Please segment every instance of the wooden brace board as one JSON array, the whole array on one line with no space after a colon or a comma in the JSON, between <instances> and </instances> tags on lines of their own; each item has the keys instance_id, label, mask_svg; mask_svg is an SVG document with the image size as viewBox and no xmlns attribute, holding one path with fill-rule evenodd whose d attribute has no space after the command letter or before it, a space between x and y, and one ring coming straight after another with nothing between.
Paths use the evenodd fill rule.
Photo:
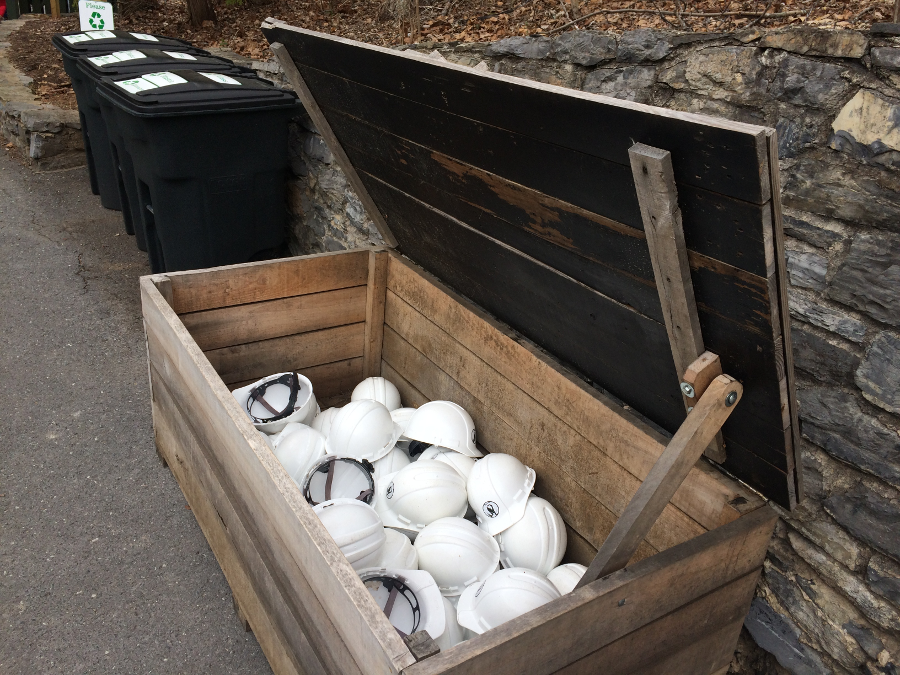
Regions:
<instances>
[{"instance_id":1,"label":"wooden brace board","mask_svg":"<svg viewBox=\"0 0 900 675\"><path fill-rule=\"evenodd\" d=\"M723 369L744 384L743 403L724 426L725 469L786 508L797 502L795 399L788 367L791 360L786 333L779 191L772 189L770 129L662 109L491 73L300 29L269 18L262 27L269 41L283 44L334 135L397 241L401 252L670 433L676 432L686 415L649 253L627 150L638 142L671 152L690 270L705 348L721 357Z\"/></svg>"}]
</instances>

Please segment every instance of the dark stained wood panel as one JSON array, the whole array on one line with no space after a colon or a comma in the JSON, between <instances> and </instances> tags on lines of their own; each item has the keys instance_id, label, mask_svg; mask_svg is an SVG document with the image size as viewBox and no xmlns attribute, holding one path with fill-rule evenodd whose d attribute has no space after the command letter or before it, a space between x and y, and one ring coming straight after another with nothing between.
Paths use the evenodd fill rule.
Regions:
<instances>
[{"instance_id":1,"label":"dark stained wood panel","mask_svg":"<svg viewBox=\"0 0 900 675\"><path fill-rule=\"evenodd\" d=\"M671 151L705 347L721 356L724 370L744 383L744 399L723 429L728 457L723 467L785 507L796 503L794 463L776 270L765 129L648 107L492 74L484 75L453 65L280 25L263 29L269 40L284 43L336 136L399 243L399 250L502 320L668 431L675 432L685 415L642 225L627 150L636 141Z\"/></svg>"}]
</instances>

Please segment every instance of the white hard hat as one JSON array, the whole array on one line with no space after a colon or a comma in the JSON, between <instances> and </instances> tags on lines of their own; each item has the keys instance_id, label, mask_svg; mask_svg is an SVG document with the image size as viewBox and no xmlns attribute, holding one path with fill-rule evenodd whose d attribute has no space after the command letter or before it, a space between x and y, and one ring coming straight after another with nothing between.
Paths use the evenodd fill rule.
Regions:
<instances>
[{"instance_id":1,"label":"white hard hat","mask_svg":"<svg viewBox=\"0 0 900 675\"><path fill-rule=\"evenodd\" d=\"M432 576L426 572L415 570L402 570L387 568L371 568L359 571L360 577L372 596L398 632L404 637L425 629L435 641L445 632L446 616L441 594Z\"/></svg>"},{"instance_id":2,"label":"white hard hat","mask_svg":"<svg viewBox=\"0 0 900 675\"><path fill-rule=\"evenodd\" d=\"M310 427L292 423L284 429L276 440L274 454L294 481L301 486L308 471L315 464L325 455L325 440L324 436Z\"/></svg>"},{"instance_id":3,"label":"white hard hat","mask_svg":"<svg viewBox=\"0 0 900 675\"><path fill-rule=\"evenodd\" d=\"M561 594L564 595L572 591L585 573L587 568L583 565L575 563L568 563L559 566L550 571L546 577L550 580Z\"/></svg>"},{"instance_id":4,"label":"white hard hat","mask_svg":"<svg viewBox=\"0 0 900 675\"><path fill-rule=\"evenodd\" d=\"M416 538L415 547L419 555L419 568L430 572L435 580L445 596L459 595L467 586L485 580L498 568L500 552L496 541L473 523L458 517L448 517L436 521L425 527Z\"/></svg>"},{"instance_id":5,"label":"white hard hat","mask_svg":"<svg viewBox=\"0 0 900 675\"><path fill-rule=\"evenodd\" d=\"M464 641L463 629L459 624L457 620L457 609L448 597L442 596L442 598L445 614L445 629L443 634L435 641L439 648L444 651Z\"/></svg>"},{"instance_id":6,"label":"white hard hat","mask_svg":"<svg viewBox=\"0 0 900 675\"><path fill-rule=\"evenodd\" d=\"M426 460L409 464L396 473L382 477L377 484L374 506L387 527L396 527L405 530L420 531L427 525L443 517L464 515L467 507L465 480L451 467L441 462Z\"/></svg>"},{"instance_id":7,"label":"white hard hat","mask_svg":"<svg viewBox=\"0 0 900 675\"><path fill-rule=\"evenodd\" d=\"M318 409L311 382L299 373L285 372L265 377L250 385L232 391L235 398L251 419L257 429L270 434L279 432L290 422L310 423L316 414Z\"/></svg>"},{"instance_id":8,"label":"white hard hat","mask_svg":"<svg viewBox=\"0 0 900 675\"><path fill-rule=\"evenodd\" d=\"M358 571L375 565L380 557L382 548L386 540L386 534L380 518L373 508L361 501L353 499L338 499L324 502L312 508L354 569Z\"/></svg>"},{"instance_id":9,"label":"white hard hat","mask_svg":"<svg viewBox=\"0 0 900 675\"><path fill-rule=\"evenodd\" d=\"M496 535L501 552L501 563L506 568L520 567L534 570L545 575L560 563L565 553L567 542L567 538L564 521L556 509L548 501L531 494L527 500L524 516L510 527Z\"/></svg>"},{"instance_id":10,"label":"white hard hat","mask_svg":"<svg viewBox=\"0 0 900 675\"><path fill-rule=\"evenodd\" d=\"M476 462L474 458L452 450L433 445L426 449L419 457L419 461L424 460L436 460L447 464L455 469L462 476L464 480L467 480Z\"/></svg>"},{"instance_id":11,"label":"white hard hat","mask_svg":"<svg viewBox=\"0 0 900 675\"><path fill-rule=\"evenodd\" d=\"M502 569L480 584L469 586L460 597L457 609L457 617L460 625L478 634L485 632L560 597L559 590L544 576L534 571L521 568Z\"/></svg>"},{"instance_id":12,"label":"white hard hat","mask_svg":"<svg viewBox=\"0 0 900 675\"><path fill-rule=\"evenodd\" d=\"M354 389L351 395L351 401L368 400L374 400L382 404L390 411L399 410L401 406L400 395L398 389L394 384L382 377L369 377L358 384Z\"/></svg>"},{"instance_id":13,"label":"white hard hat","mask_svg":"<svg viewBox=\"0 0 900 675\"><path fill-rule=\"evenodd\" d=\"M372 474L373 466L365 460L360 461L350 458L342 458L326 455L324 459L317 463L306 473L301 485L304 496L309 504L314 505L337 499L355 499L369 504L373 503L375 486Z\"/></svg>"},{"instance_id":14,"label":"white hard hat","mask_svg":"<svg viewBox=\"0 0 900 675\"><path fill-rule=\"evenodd\" d=\"M380 459L373 462L374 470L374 476L376 480L392 473L395 473L410 463L410 458L403 450L395 446L389 453Z\"/></svg>"},{"instance_id":15,"label":"white hard hat","mask_svg":"<svg viewBox=\"0 0 900 675\"><path fill-rule=\"evenodd\" d=\"M534 485L536 477L534 470L526 466L519 459L507 454L492 453L475 463L467 482L468 498L480 526L490 534L495 535L511 526L524 516L527 499Z\"/></svg>"},{"instance_id":16,"label":"white hard hat","mask_svg":"<svg viewBox=\"0 0 900 675\"><path fill-rule=\"evenodd\" d=\"M276 449L282 438L288 435L292 432L300 428L307 427L308 425L297 422L290 422L280 431L270 435L272 443Z\"/></svg>"},{"instance_id":17,"label":"white hard hat","mask_svg":"<svg viewBox=\"0 0 900 675\"><path fill-rule=\"evenodd\" d=\"M310 426L320 432L327 438L330 432L330 431L334 417L340 409L333 407L325 410L316 415L316 416L311 423Z\"/></svg>"},{"instance_id":18,"label":"white hard hat","mask_svg":"<svg viewBox=\"0 0 900 675\"><path fill-rule=\"evenodd\" d=\"M327 439L327 453L342 457L349 457L359 460L365 459L371 462L378 460L390 452L400 435L400 427L393 422L387 409L381 404L372 400L362 400L349 403L335 414Z\"/></svg>"},{"instance_id":19,"label":"white hard hat","mask_svg":"<svg viewBox=\"0 0 900 675\"><path fill-rule=\"evenodd\" d=\"M404 433L412 417L416 412L416 408L405 407L403 408L398 408L391 411L391 416L394 422L400 425L402 432Z\"/></svg>"},{"instance_id":20,"label":"white hard hat","mask_svg":"<svg viewBox=\"0 0 900 675\"><path fill-rule=\"evenodd\" d=\"M396 530L389 528L385 528L386 540L379 559L377 566L387 568L413 570L418 569L418 554L407 536Z\"/></svg>"},{"instance_id":21,"label":"white hard hat","mask_svg":"<svg viewBox=\"0 0 900 675\"><path fill-rule=\"evenodd\" d=\"M472 457L481 457L482 453L476 448L476 435L474 423L471 417L461 406L449 401L431 401L418 408L410 421L403 435L411 439L447 448Z\"/></svg>"}]
</instances>

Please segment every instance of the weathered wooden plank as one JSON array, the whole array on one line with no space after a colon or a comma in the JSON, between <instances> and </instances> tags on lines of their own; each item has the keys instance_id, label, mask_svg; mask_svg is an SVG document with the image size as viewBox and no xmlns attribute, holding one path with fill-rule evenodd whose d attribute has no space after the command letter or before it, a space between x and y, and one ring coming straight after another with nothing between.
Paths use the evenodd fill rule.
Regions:
<instances>
[{"instance_id":1,"label":"weathered wooden plank","mask_svg":"<svg viewBox=\"0 0 900 675\"><path fill-rule=\"evenodd\" d=\"M535 493L551 502L569 525L596 549L614 527L616 517L598 498L590 493L537 447L527 442L515 428L511 427L453 379L400 337L389 327L385 327L384 362L402 378L396 382L402 396L409 396L405 389L409 384L427 400L451 400L464 407L474 419L480 443L487 451L503 452L517 457L537 472ZM637 557L647 557L659 550L650 542L644 542Z\"/></svg>"},{"instance_id":2,"label":"weathered wooden plank","mask_svg":"<svg viewBox=\"0 0 900 675\"><path fill-rule=\"evenodd\" d=\"M298 258L250 263L213 268L207 270L167 273L167 277L171 279L173 294L172 308L179 314L186 313L356 286L366 285L368 276L368 249L351 252L325 253Z\"/></svg>"},{"instance_id":3,"label":"weathered wooden plank","mask_svg":"<svg viewBox=\"0 0 900 675\"><path fill-rule=\"evenodd\" d=\"M362 674L395 673L414 661L409 651L359 580L357 575L272 453L171 309L147 279L141 279L143 313L148 332L156 336L164 358L158 369L168 382L180 384L180 392L172 392L176 403L191 410L197 424L195 430L205 447L216 447L216 458L232 486L231 496L242 503L242 521L258 531L257 546L267 546L267 552L277 563L276 568L287 576L302 575L328 616L343 617L334 627ZM289 584L283 591L299 592L298 584ZM292 601L303 607L295 594Z\"/></svg>"},{"instance_id":4,"label":"weathered wooden plank","mask_svg":"<svg viewBox=\"0 0 900 675\"><path fill-rule=\"evenodd\" d=\"M325 140L355 192L384 240L390 246L396 246L396 242L377 206L368 194L361 182L352 164L346 155L316 101L284 46L273 42L271 49L282 68L285 76L294 89L319 132Z\"/></svg>"},{"instance_id":5,"label":"weathered wooden plank","mask_svg":"<svg viewBox=\"0 0 900 675\"><path fill-rule=\"evenodd\" d=\"M532 346L471 302L452 291L431 275L398 256L392 255L389 268L388 285L391 292L429 319L556 416L566 420L570 426L642 481L662 453L668 440L611 399L572 374L540 350ZM763 504L758 497L701 461L690 473L682 490L676 492L672 502L709 530ZM739 498L745 505L740 510L729 503Z\"/></svg>"},{"instance_id":6,"label":"weathered wooden plank","mask_svg":"<svg viewBox=\"0 0 900 675\"><path fill-rule=\"evenodd\" d=\"M381 91L492 126L528 135L580 152L589 152L628 167L627 150L634 141L660 146L670 137L677 144L669 149L680 158L677 177L683 181L761 204L770 198L763 128L721 119L642 105L494 73L483 73L409 52L397 51L293 27L269 18L262 27L267 39L284 43L298 68L311 67L352 80ZM551 124L549 120L566 119L566 124Z\"/></svg>"},{"instance_id":7,"label":"weathered wooden plank","mask_svg":"<svg viewBox=\"0 0 900 675\"><path fill-rule=\"evenodd\" d=\"M200 348L205 351L337 326L366 321L366 286L358 286L349 288L260 302L182 314L180 318Z\"/></svg>"},{"instance_id":8,"label":"weathered wooden plank","mask_svg":"<svg viewBox=\"0 0 900 675\"><path fill-rule=\"evenodd\" d=\"M670 442L618 519L616 525L579 582L578 587L623 568L629 561L640 542L644 539L651 527L659 522L673 495L739 401L742 393L742 385L727 375L720 375L710 386Z\"/></svg>"},{"instance_id":9,"label":"weathered wooden plank","mask_svg":"<svg viewBox=\"0 0 900 675\"><path fill-rule=\"evenodd\" d=\"M769 507L762 507L735 521L678 546L641 561L502 625L430 659L405 668L404 675L516 675L527 672L531 675L550 674L594 652L730 582L760 570L777 516Z\"/></svg>"},{"instance_id":10,"label":"weathered wooden plank","mask_svg":"<svg viewBox=\"0 0 900 675\"><path fill-rule=\"evenodd\" d=\"M156 445L175 477L231 588L235 602L240 608L276 675L312 675L325 673L306 637L287 608L266 566L262 564L248 535L204 459L196 438L172 399L158 371L154 371L154 387L152 405Z\"/></svg>"},{"instance_id":11,"label":"weathered wooden plank","mask_svg":"<svg viewBox=\"0 0 900 675\"><path fill-rule=\"evenodd\" d=\"M363 356L365 323L357 323L207 351L206 356L225 383L257 379L270 374L291 370L301 371L315 366Z\"/></svg>"},{"instance_id":12,"label":"weathered wooden plank","mask_svg":"<svg viewBox=\"0 0 900 675\"><path fill-rule=\"evenodd\" d=\"M384 310L388 257L386 252L373 252L369 256L369 273L366 302L366 320L364 355L364 377L380 376L381 353L383 338Z\"/></svg>"},{"instance_id":13,"label":"weathered wooden plank","mask_svg":"<svg viewBox=\"0 0 900 675\"><path fill-rule=\"evenodd\" d=\"M363 378L363 360L361 356L356 358L324 364L303 369L301 373L312 381L315 394L320 405L323 400L329 400L345 394L349 397L351 391ZM260 378L255 378L227 384L228 389L232 391L256 381Z\"/></svg>"},{"instance_id":14,"label":"weathered wooden plank","mask_svg":"<svg viewBox=\"0 0 900 675\"><path fill-rule=\"evenodd\" d=\"M385 314L386 330L392 330L476 398L510 427L518 430L520 435L549 458L618 517L641 486L640 481L566 424L563 420L551 413L474 354L391 292L388 292ZM667 548L701 534L705 528L672 505L667 508L653 537L648 539L656 549ZM584 466L591 466L591 471L585 471Z\"/></svg>"},{"instance_id":15,"label":"weathered wooden plank","mask_svg":"<svg viewBox=\"0 0 900 675\"><path fill-rule=\"evenodd\" d=\"M510 183L517 198L534 191L552 204L559 200L564 210L579 209L627 228L644 229L629 165L611 163L582 152L574 152L462 118L371 91L309 69L309 76L323 91L323 104L337 136L358 169L373 173L372 167L380 164L420 178L429 185L462 196L466 201L514 222L518 211L507 199ZM706 189L679 184L688 230L686 234L689 249L761 276L768 276L761 226L768 215L764 206L719 195ZM573 227L583 227L583 222L571 217ZM384 176L379 168L375 175Z\"/></svg>"},{"instance_id":16,"label":"weathered wooden plank","mask_svg":"<svg viewBox=\"0 0 900 675\"><path fill-rule=\"evenodd\" d=\"M717 630L713 627L708 635L695 638L691 644L680 651L640 669L641 675L726 675L730 667L746 612L746 604L739 619Z\"/></svg>"}]
</instances>

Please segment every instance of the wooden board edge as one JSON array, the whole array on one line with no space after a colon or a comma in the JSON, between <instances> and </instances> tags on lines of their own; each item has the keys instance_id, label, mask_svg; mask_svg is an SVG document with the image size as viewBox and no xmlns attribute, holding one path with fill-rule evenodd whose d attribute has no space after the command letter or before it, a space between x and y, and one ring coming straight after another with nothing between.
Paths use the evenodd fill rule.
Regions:
<instances>
[{"instance_id":1,"label":"wooden board edge","mask_svg":"<svg viewBox=\"0 0 900 675\"><path fill-rule=\"evenodd\" d=\"M369 255L369 273L367 289L366 306L364 356L364 377L373 377L381 375L381 355L383 340L384 316L387 285L387 278L389 258L385 251L371 251Z\"/></svg>"}]
</instances>

